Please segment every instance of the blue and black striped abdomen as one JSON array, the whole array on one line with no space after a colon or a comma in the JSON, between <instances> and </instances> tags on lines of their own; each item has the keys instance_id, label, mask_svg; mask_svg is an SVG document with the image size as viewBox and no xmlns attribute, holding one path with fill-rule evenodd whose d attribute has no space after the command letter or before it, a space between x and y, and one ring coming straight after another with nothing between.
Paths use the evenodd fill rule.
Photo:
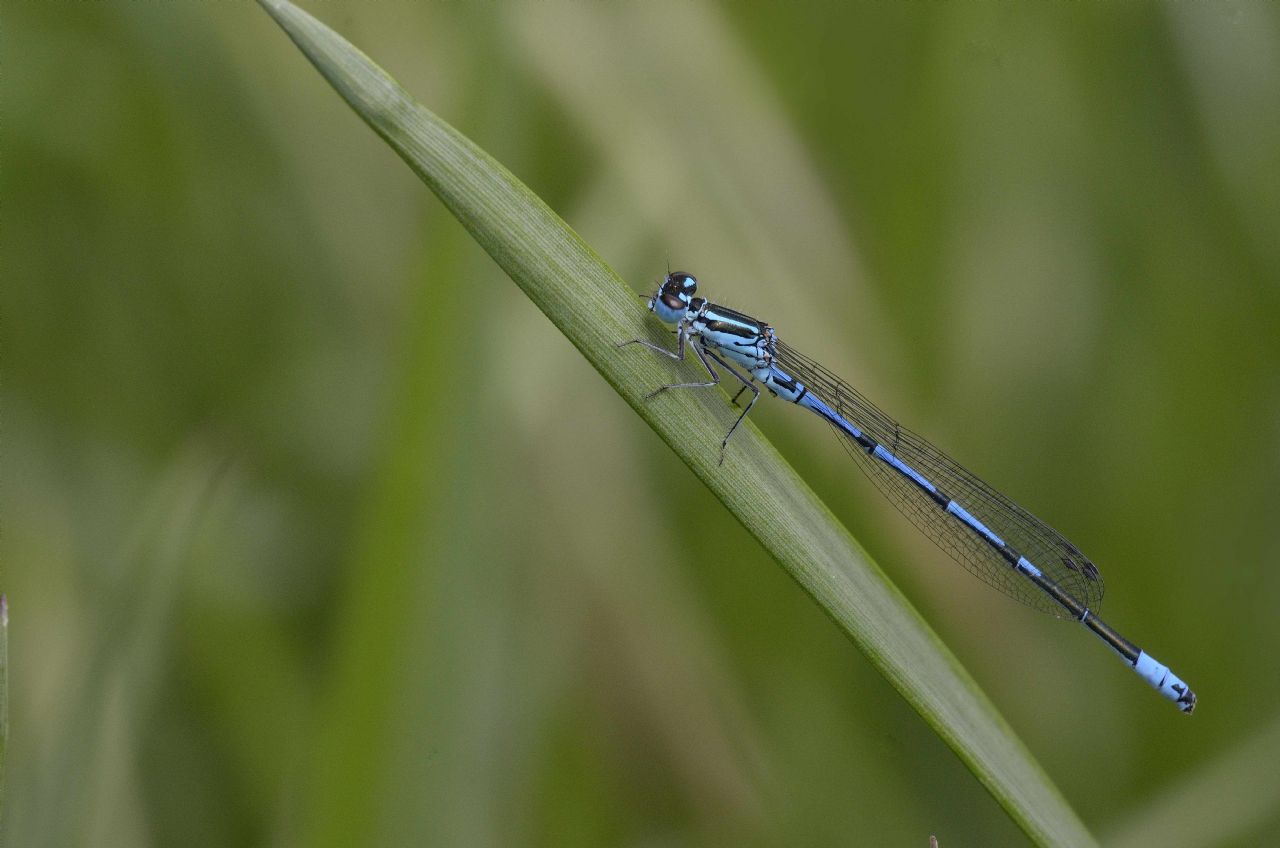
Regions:
<instances>
[{"instance_id":1,"label":"blue and black striped abdomen","mask_svg":"<svg viewBox=\"0 0 1280 848\"><path fill-rule=\"evenodd\" d=\"M809 397L800 402L828 420L865 473L910 521L973 574L1011 597L1057 617L1078 618L1084 609L1098 610L1105 588L1097 568L1068 540L946 456L920 436L904 428L817 363L779 342L775 351L777 367L787 373L803 373ZM1050 592L1039 574L1066 592Z\"/></svg>"}]
</instances>

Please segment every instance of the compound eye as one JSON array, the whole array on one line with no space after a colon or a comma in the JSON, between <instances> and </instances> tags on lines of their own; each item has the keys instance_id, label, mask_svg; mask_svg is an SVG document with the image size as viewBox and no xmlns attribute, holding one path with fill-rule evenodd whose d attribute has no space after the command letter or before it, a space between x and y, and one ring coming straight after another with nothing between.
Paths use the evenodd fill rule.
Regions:
<instances>
[{"instance_id":1,"label":"compound eye","mask_svg":"<svg viewBox=\"0 0 1280 848\"><path fill-rule=\"evenodd\" d=\"M667 281L685 295L690 296L696 292L697 286L697 280L693 275L683 272L674 272L668 275Z\"/></svg>"},{"instance_id":2,"label":"compound eye","mask_svg":"<svg viewBox=\"0 0 1280 848\"><path fill-rule=\"evenodd\" d=\"M674 312L682 311L685 307L685 302L678 295L664 294L659 299L660 303L668 310Z\"/></svg>"}]
</instances>

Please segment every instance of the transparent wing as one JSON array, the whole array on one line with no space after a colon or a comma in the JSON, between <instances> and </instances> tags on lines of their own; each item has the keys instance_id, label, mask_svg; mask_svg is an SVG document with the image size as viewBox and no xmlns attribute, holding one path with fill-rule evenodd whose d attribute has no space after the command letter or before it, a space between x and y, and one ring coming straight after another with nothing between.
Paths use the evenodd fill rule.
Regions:
<instances>
[{"instance_id":1,"label":"transparent wing","mask_svg":"<svg viewBox=\"0 0 1280 848\"><path fill-rule=\"evenodd\" d=\"M1089 609L1098 610L1104 593L1104 583L1096 566L1062 535L978 478L919 435L903 427L829 370L778 340L775 352L777 366L803 383L835 411L944 492ZM902 475L874 457L842 431L833 427L845 448L874 483L913 524L974 575L1004 593L1032 607L1060 618L1066 615L1060 606L1017 571L994 549Z\"/></svg>"}]
</instances>

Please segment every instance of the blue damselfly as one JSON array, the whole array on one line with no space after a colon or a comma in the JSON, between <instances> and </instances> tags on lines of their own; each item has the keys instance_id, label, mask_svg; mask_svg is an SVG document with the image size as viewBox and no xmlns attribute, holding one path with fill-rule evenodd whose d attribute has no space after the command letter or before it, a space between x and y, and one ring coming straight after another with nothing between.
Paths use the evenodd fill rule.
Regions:
<instances>
[{"instance_id":1,"label":"blue damselfly","mask_svg":"<svg viewBox=\"0 0 1280 848\"><path fill-rule=\"evenodd\" d=\"M707 381L668 384L657 388L649 397L677 388L709 388L720 383L713 361L743 384L734 401L746 390L753 394L721 442L720 460L723 464L728 442L760 396L759 382L772 394L815 412L831 425L850 454L887 497L928 537L976 576L1006 594L1041 611L1080 622L1118 653L1141 677L1186 713L1192 713L1197 697L1180 678L1094 615L1103 597L1103 580L1096 566L1070 541L972 474L920 436L902 426L834 374L778 339L772 327L754 318L695 296L698 280L685 272L672 272L646 302L663 323L676 326L677 344L673 351L639 338L619 345L640 344L679 361L690 348L711 379Z\"/></svg>"}]
</instances>

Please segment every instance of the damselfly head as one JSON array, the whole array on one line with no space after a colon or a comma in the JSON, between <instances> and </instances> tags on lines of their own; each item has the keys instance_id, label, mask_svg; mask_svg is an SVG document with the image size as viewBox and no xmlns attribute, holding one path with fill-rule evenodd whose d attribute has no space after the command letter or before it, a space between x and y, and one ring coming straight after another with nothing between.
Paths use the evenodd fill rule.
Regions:
<instances>
[{"instance_id":1,"label":"damselfly head","mask_svg":"<svg viewBox=\"0 0 1280 848\"><path fill-rule=\"evenodd\" d=\"M697 280L693 275L683 272L669 272L651 301L650 307L663 322L669 324L678 323L688 310L697 288Z\"/></svg>"}]
</instances>

